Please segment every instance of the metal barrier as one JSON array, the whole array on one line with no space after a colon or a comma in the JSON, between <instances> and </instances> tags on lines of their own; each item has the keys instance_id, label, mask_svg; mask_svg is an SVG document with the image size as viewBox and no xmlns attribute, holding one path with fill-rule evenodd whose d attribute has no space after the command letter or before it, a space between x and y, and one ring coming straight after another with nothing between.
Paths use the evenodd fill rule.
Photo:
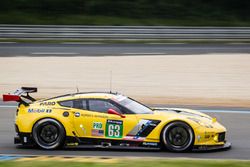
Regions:
<instances>
[{"instance_id":1,"label":"metal barrier","mask_svg":"<svg viewBox=\"0 0 250 167\"><path fill-rule=\"evenodd\" d=\"M250 27L183 27L161 26L88 26L50 25L0 25L0 38L15 39L54 39L58 40L63 39L95 40L99 39L110 40L244 40L250 40Z\"/></svg>"}]
</instances>

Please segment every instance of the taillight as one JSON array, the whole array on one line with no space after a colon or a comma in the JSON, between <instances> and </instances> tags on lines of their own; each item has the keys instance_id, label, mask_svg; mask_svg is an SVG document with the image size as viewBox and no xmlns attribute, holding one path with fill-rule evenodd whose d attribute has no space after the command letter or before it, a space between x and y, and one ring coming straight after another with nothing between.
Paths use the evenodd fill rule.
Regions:
<instances>
[{"instance_id":1,"label":"taillight","mask_svg":"<svg viewBox=\"0 0 250 167\"><path fill-rule=\"evenodd\" d=\"M17 125L15 123L15 129L16 133L19 133L19 129Z\"/></svg>"}]
</instances>

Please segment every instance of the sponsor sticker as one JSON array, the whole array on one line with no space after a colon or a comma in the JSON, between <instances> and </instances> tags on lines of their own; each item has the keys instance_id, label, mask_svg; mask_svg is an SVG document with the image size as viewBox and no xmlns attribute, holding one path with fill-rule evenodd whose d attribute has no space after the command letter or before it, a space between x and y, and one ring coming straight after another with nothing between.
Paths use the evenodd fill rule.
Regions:
<instances>
[{"instance_id":1,"label":"sponsor sticker","mask_svg":"<svg viewBox=\"0 0 250 167\"><path fill-rule=\"evenodd\" d=\"M99 114L98 115L90 114L81 114L82 117L86 117L97 118L108 118L108 116L104 116Z\"/></svg>"},{"instance_id":2,"label":"sponsor sticker","mask_svg":"<svg viewBox=\"0 0 250 167\"><path fill-rule=\"evenodd\" d=\"M39 109L29 108L28 111L28 113L51 113L52 111L52 109Z\"/></svg>"},{"instance_id":3,"label":"sponsor sticker","mask_svg":"<svg viewBox=\"0 0 250 167\"><path fill-rule=\"evenodd\" d=\"M107 120L106 127L105 135L106 137L115 138L122 138L123 134L123 121L119 120Z\"/></svg>"},{"instance_id":4,"label":"sponsor sticker","mask_svg":"<svg viewBox=\"0 0 250 167\"><path fill-rule=\"evenodd\" d=\"M156 147L158 146L158 143L154 142L143 142L144 147L145 146L149 146Z\"/></svg>"},{"instance_id":5,"label":"sponsor sticker","mask_svg":"<svg viewBox=\"0 0 250 167\"><path fill-rule=\"evenodd\" d=\"M42 106L55 105L57 103L53 102L43 102L39 104Z\"/></svg>"},{"instance_id":6,"label":"sponsor sticker","mask_svg":"<svg viewBox=\"0 0 250 167\"><path fill-rule=\"evenodd\" d=\"M147 138L144 137L132 136L126 136L122 139L124 140L137 141L143 141Z\"/></svg>"},{"instance_id":7,"label":"sponsor sticker","mask_svg":"<svg viewBox=\"0 0 250 167\"><path fill-rule=\"evenodd\" d=\"M93 125L93 129L102 129L102 127L103 127L101 122L94 122Z\"/></svg>"},{"instance_id":8,"label":"sponsor sticker","mask_svg":"<svg viewBox=\"0 0 250 167\"><path fill-rule=\"evenodd\" d=\"M78 112L77 111L74 115L76 116L74 117L80 117L80 113Z\"/></svg>"},{"instance_id":9,"label":"sponsor sticker","mask_svg":"<svg viewBox=\"0 0 250 167\"><path fill-rule=\"evenodd\" d=\"M98 137L103 136L104 136L104 130L94 129L92 129L91 132L92 136L100 136Z\"/></svg>"}]
</instances>

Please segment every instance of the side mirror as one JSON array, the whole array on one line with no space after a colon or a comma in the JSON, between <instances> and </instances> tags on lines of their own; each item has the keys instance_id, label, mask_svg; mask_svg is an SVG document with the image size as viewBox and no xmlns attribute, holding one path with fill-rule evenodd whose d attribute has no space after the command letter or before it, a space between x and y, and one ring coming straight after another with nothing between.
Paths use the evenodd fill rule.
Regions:
<instances>
[{"instance_id":1,"label":"side mirror","mask_svg":"<svg viewBox=\"0 0 250 167\"><path fill-rule=\"evenodd\" d=\"M125 118L126 116L123 115L116 111L117 110L112 109L108 109L108 114L112 114L120 116L121 118Z\"/></svg>"}]
</instances>

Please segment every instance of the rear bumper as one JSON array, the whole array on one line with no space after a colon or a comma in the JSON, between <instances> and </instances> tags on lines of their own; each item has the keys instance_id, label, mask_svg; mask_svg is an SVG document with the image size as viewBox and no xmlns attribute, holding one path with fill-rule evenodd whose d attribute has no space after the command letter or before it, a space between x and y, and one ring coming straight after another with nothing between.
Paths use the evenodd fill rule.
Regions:
<instances>
[{"instance_id":1,"label":"rear bumper","mask_svg":"<svg viewBox=\"0 0 250 167\"><path fill-rule=\"evenodd\" d=\"M18 136L14 138L14 144L21 144L22 143L20 137Z\"/></svg>"},{"instance_id":2,"label":"rear bumper","mask_svg":"<svg viewBox=\"0 0 250 167\"><path fill-rule=\"evenodd\" d=\"M195 146L194 145L193 151L212 151L221 150L225 150L230 149L232 144L229 142L225 142L225 144L221 145L216 145L206 146L202 145L198 146L199 145Z\"/></svg>"},{"instance_id":3,"label":"rear bumper","mask_svg":"<svg viewBox=\"0 0 250 167\"><path fill-rule=\"evenodd\" d=\"M19 133L18 136L17 135L14 139L14 144L30 145L33 145L33 143L34 145L33 140L30 134L28 133Z\"/></svg>"},{"instance_id":4,"label":"rear bumper","mask_svg":"<svg viewBox=\"0 0 250 167\"><path fill-rule=\"evenodd\" d=\"M18 127L15 123L15 130L17 135L14 139L14 144L30 145L33 145L33 139L31 133L24 133L20 132Z\"/></svg>"}]
</instances>

